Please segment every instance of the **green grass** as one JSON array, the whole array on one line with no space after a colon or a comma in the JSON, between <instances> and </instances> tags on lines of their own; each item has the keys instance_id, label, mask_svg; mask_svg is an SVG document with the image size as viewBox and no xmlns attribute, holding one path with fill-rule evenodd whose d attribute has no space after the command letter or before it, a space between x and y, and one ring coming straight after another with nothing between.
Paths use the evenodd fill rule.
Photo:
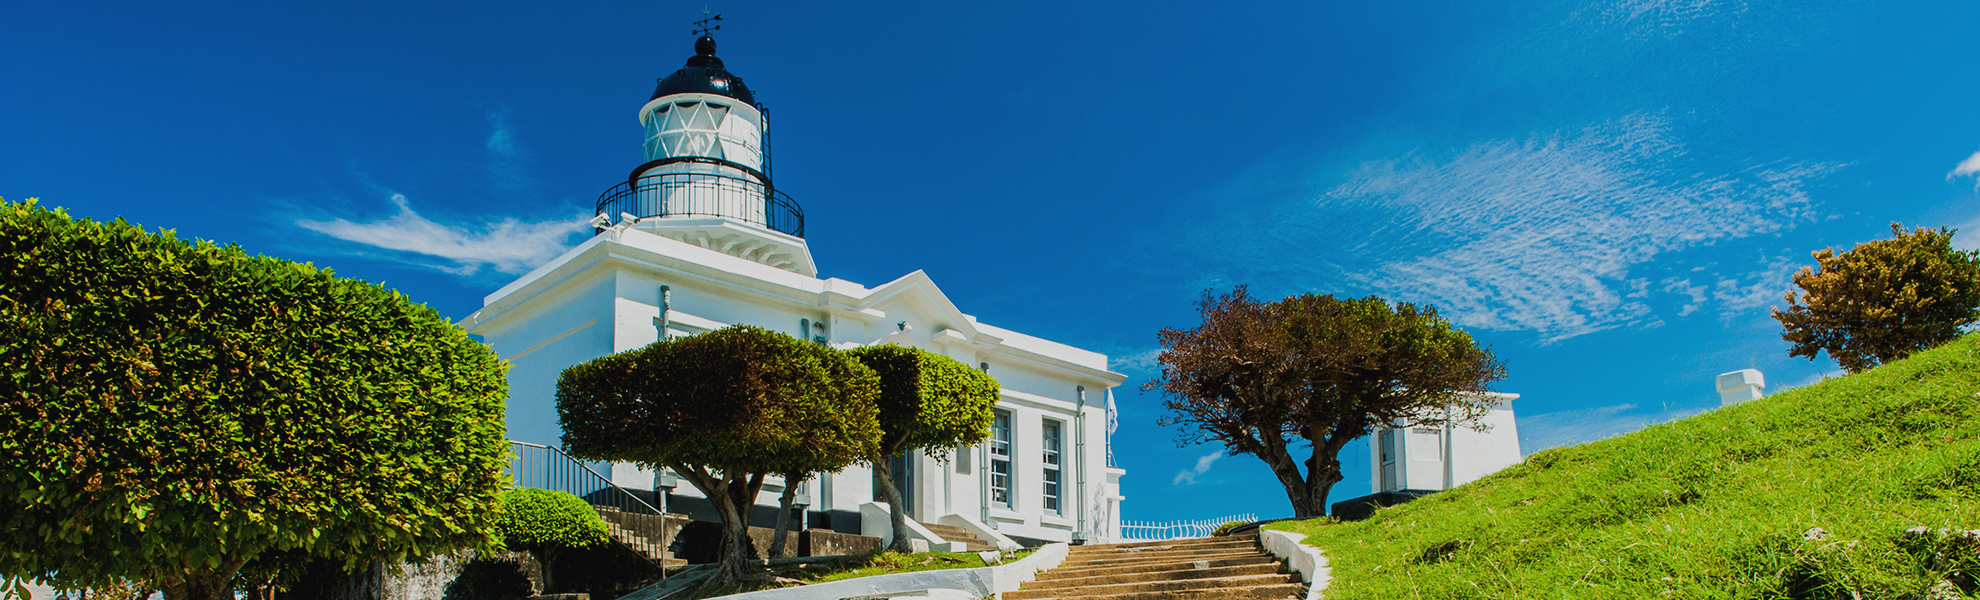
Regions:
<instances>
[{"instance_id":1,"label":"green grass","mask_svg":"<svg viewBox=\"0 0 1980 600\"><path fill-rule=\"evenodd\" d=\"M1903 532L1912 527L1980 529L1980 335L1969 335L1932 351L1873 370L1597 442L1538 452L1513 467L1460 488L1379 511L1368 520L1340 525L1324 520L1278 523L1267 527L1310 534L1305 542L1324 550L1334 571L1327 600L1434 598L1921 598L1943 579L1956 582L1971 599L1980 569L1980 545L1931 535L1908 539ZM1829 532L1826 540L1806 541L1803 533L1817 526Z\"/></svg>"},{"instance_id":2,"label":"green grass","mask_svg":"<svg viewBox=\"0 0 1980 600\"><path fill-rule=\"evenodd\" d=\"M907 554L888 551L882 551L838 561L779 565L770 568L766 577L715 590L702 590L691 595L690 600L788 587L793 585L823 583L870 576L921 571L981 567L988 566L974 552L928 552ZM1033 550L1027 549L1005 555L1005 564L1029 555Z\"/></svg>"}]
</instances>

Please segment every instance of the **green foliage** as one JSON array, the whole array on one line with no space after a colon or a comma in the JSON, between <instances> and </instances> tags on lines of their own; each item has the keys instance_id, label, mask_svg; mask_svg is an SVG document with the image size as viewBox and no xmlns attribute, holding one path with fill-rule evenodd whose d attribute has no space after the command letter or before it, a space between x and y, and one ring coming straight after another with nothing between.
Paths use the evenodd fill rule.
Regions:
<instances>
[{"instance_id":1,"label":"green foliage","mask_svg":"<svg viewBox=\"0 0 1980 600\"><path fill-rule=\"evenodd\" d=\"M1234 521L1221 524L1212 532L1212 536L1228 536L1232 530L1247 524L1247 522L1239 521Z\"/></svg>"},{"instance_id":2,"label":"green foliage","mask_svg":"<svg viewBox=\"0 0 1980 600\"><path fill-rule=\"evenodd\" d=\"M871 370L831 348L755 327L739 325L708 333L664 341L567 368L560 378L557 397L564 449L572 455L586 460L616 460L652 465L686 464L735 473L764 473L837 471L870 455L879 440L875 403L878 380Z\"/></svg>"},{"instance_id":3,"label":"green foliage","mask_svg":"<svg viewBox=\"0 0 1980 600\"><path fill-rule=\"evenodd\" d=\"M54 586L85 587L134 578L159 584L171 595L223 585L246 560L267 551L300 550L353 565L372 559L399 560L485 544L490 505L503 485L505 365L437 312L377 285L334 277L329 270L246 253L237 247L179 241L169 230L151 233L126 222L77 221L29 202L0 204L0 466L0 574L47 577Z\"/></svg>"},{"instance_id":4,"label":"green foliage","mask_svg":"<svg viewBox=\"0 0 1980 600\"><path fill-rule=\"evenodd\" d=\"M951 358L916 348L889 344L852 349L846 352L878 374L880 382L878 401L880 425L883 432L880 454L889 456L912 450L926 450L939 454L955 447L978 444L987 438L1000 388L995 378Z\"/></svg>"},{"instance_id":5,"label":"green foliage","mask_svg":"<svg viewBox=\"0 0 1980 600\"><path fill-rule=\"evenodd\" d=\"M604 357L565 369L558 383L557 401L566 452L581 459L625 461L673 469L713 501L724 525L717 572L706 585L720 588L745 576L748 514L767 474L836 471L876 454L880 436L875 400L879 382L873 371L839 351L757 327L738 325L707 333L657 342L643 348Z\"/></svg>"},{"instance_id":6,"label":"green foliage","mask_svg":"<svg viewBox=\"0 0 1980 600\"><path fill-rule=\"evenodd\" d=\"M1783 339L1793 344L1789 355L1813 358L1824 350L1848 372L1859 372L1957 338L1961 328L1980 321L1980 252L1955 250L1951 245L1954 229L1919 229L1907 234L1899 223L1892 223L1893 239L1871 241L1839 254L1831 248L1813 252L1821 271L1804 268L1793 277L1802 292L1799 298L1792 292L1784 296L1790 307L1785 311L1775 309L1772 316L1783 324Z\"/></svg>"},{"instance_id":7,"label":"green foliage","mask_svg":"<svg viewBox=\"0 0 1980 600\"><path fill-rule=\"evenodd\" d=\"M1926 598L1934 587L1973 592L1980 566L1980 532L1964 538L1963 531L1980 530L1980 404L1980 335L1970 335L1864 373L1840 378L1597 442L1536 452L1520 464L1462 487L1378 511L1368 520L1331 526L1312 521L1266 525L1310 534L1305 541L1326 551L1334 574L1327 598ZM1907 534L1921 526L1931 535Z\"/></svg>"},{"instance_id":8,"label":"green foliage","mask_svg":"<svg viewBox=\"0 0 1980 600\"><path fill-rule=\"evenodd\" d=\"M593 507L582 499L566 492L524 488L505 491L501 497L501 515L495 520L495 530L506 547L516 550L526 550L550 547L571 548L586 548L610 542L607 526Z\"/></svg>"}]
</instances>

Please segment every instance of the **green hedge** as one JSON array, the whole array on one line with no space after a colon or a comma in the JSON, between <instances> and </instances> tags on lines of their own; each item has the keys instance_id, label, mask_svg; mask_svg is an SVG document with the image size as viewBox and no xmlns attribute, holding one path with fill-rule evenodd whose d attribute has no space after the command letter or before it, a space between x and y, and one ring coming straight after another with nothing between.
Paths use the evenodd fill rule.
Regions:
<instances>
[{"instance_id":1,"label":"green hedge","mask_svg":"<svg viewBox=\"0 0 1980 600\"><path fill-rule=\"evenodd\" d=\"M375 284L334 277L331 271L204 242L186 243L165 229L153 234L124 221L79 221L29 202L0 204L0 466L0 574L50 576L57 585L88 585L123 577L195 586L218 576L223 585L241 563L266 550L299 550L353 564L370 559L402 560L485 543L507 456L503 412L505 364L436 311Z\"/></svg>"},{"instance_id":2,"label":"green hedge","mask_svg":"<svg viewBox=\"0 0 1980 600\"><path fill-rule=\"evenodd\" d=\"M510 490L501 495L502 510L495 527L506 547L517 550L527 550L550 547L585 548L609 542L606 524L592 506L576 496L564 492L525 488Z\"/></svg>"}]
</instances>

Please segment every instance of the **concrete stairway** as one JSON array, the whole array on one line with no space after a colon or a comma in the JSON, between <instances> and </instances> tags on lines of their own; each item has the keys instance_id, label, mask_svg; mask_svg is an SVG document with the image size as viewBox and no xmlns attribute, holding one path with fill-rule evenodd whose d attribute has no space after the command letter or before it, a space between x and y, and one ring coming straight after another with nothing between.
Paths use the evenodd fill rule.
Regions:
<instances>
[{"instance_id":1,"label":"concrete stairway","mask_svg":"<svg viewBox=\"0 0 1980 600\"><path fill-rule=\"evenodd\" d=\"M932 533L950 542L964 542L968 547L968 551L972 552L994 550L998 549L995 545L979 538L960 527L948 525L928 523L920 523Z\"/></svg>"},{"instance_id":2,"label":"concrete stairway","mask_svg":"<svg viewBox=\"0 0 1980 600\"><path fill-rule=\"evenodd\" d=\"M674 558L666 549L671 543L673 538L686 523L687 519L678 515L664 516L624 512L609 506L594 506L606 524L609 536L652 561L668 566L685 565L686 560Z\"/></svg>"},{"instance_id":3,"label":"concrete stairway","mask_svg":"<svg viewBox=\"0 0 1980 600\"><path fill-rule=\"evenodd\" d=\"M1004 600L1074 599L1115 600L1293 600L1305 598L1308 588L1295 574L1283 574L1280 560L1259 549L1253 535L1168 541L1073 547L1067 559L1054 569L1039 574L1037 580L1024 584L1019 591L1004 593Z\"/></svg>"}]
</instances>

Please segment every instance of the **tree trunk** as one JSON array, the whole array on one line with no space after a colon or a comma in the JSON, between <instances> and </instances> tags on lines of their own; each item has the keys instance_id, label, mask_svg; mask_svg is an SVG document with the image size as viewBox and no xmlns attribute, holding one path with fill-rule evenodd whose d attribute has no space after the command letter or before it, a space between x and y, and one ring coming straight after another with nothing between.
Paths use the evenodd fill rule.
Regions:
<instances>
[{"instance_id":1,"label":"tree trunk","mask_svg":"<svg viewBox=\"0 0 1980 600\"><path fill-rule=\"evenodd\" d=\"M768 558L782 558L786 549L787 526L799 483L806 477L807 473L785 473L784 478L784 489L780 499L780 507L777 520L774 526L772 539L768 552ZM803 518L802 514L797 518Z\"/></svg>"},{"instance_id":2,"label":"tree trunk","mask_svg":"<svg viewBox=\"0 0 1980 600\"><path fill-rule=\"evenodd\" d=\"M892 529L892 539L888 546L889 550L910 554L913 550L906 525L905 502L904 495L892 477L890 459L883 458L874 462L875 473L881 482L885 498L889 504Z\"/></svg>"},{"instance_id":3,"label":"tree trunk","mask_svg":"<svg viewBox=\"0 0 1980 600\"><path fill-rule=\"evenodd\" d=\"M715 507L722 521L722 535L718 545L715 571L700 589L710 590L734 584L750 575L755 556L748 534L749 513L763 481L763 474L722 475L718 476L705 469L676 463L668 465L703 493Z\"/></svg>"},{"instance_id":4,"label":"tree trunk","mask_svg":"<svg viewBox=\"0 0 1980 600\"><path fill-rule=\"evenodd\" d=\"M240 568L246 563L246 558L228 559L217 567L192 569L168 578L158 587L166 600L232 600L231 590L229 585Z\"/></svg>"},{"instance_id":5,"label":"tree trunk","mask_svg":"<svg viewBox=\"0 0 1980 600\"><path fill-rule=\"evenodd\" d=\"M1294 517L1303 519L1325 515L1324 492L1316 501L1312 495L1312 488L1306 478L1300 472L1299 464L1292 459L1286 447L1286 440L1276 435L1261 435L1259 440L1264 449L1257 454L1272 470L1286 492L1294 510Z\"/></svg>"}]
</instances>

